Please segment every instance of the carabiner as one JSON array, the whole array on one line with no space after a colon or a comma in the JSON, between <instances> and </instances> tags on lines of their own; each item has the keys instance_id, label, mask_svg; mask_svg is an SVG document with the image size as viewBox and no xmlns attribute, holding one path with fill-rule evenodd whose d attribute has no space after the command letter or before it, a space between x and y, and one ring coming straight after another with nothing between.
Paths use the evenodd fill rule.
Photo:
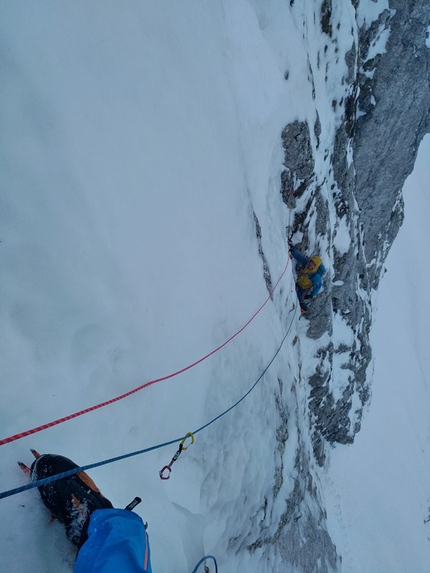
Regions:
<instances>
[{"instance_id":1,"label":"carabiner","mask_svg":"<svg viewBox=\"0 0 430 573\"><path fill-rule=\"evenodd\" d=\"M171 465L166 465L159 471L159 475L162 480L166 480L170 479L170 475L172 470L170 466ZM169 472L167 475L163 475L166 470Z\"/></svg>"},{"instance_id":2,"label":"carabiner","mask_svg":"<svg viewBox=\"0 0 430 573\"><path fill-rule=\"evenodd\" d=\"M183 451L187 450L190 445L194 444L194 435L190 432L189 431L181 442L182 449ZM184 446L184 444L188 437L189 439L190 437L191 441L187 446Z\"/></svg>"}]
</instances>

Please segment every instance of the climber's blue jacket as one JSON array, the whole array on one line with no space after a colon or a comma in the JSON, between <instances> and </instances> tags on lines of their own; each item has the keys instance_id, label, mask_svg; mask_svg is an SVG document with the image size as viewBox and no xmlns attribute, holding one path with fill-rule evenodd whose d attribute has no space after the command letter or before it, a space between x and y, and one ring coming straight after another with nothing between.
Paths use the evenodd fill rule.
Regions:
<instances>
[{"instance_id":1,"label":"climber's blue jacket","mask_svg":"<svg viewBox=\"0 0 430 573\"><path fill-rule=\"evenodd\" d=\"M75 565L74 573L152 573L150 558L149 540L142 520L138 515L129 510L117 509L100 509L91 514L88 529L88 538L79 551Z\"/></svg>"},{"instance_id":2,"label":"climber's blue jacket","mask_svg":"<svg viewBox=\"0 0 430 573\"><path fill-rule=\"evenodd\" d=\"M326 271L321 259L319 256L315 256L310 259L301 254L295 247L295 246L291 244L290 249L291 255L303 266L298 272L297 284L299 293L307 292L309 295L314 296L321 290L322 284L322 277ZM314 262L314 268L310 270L308 266L310 262Z\"/></svg>"}]
</instances>

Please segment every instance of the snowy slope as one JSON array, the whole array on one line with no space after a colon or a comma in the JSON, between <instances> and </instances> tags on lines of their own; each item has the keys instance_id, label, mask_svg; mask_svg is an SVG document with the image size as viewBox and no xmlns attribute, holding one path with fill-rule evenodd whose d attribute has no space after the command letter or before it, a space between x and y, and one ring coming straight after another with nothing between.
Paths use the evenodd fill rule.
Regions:
<instances>
[{"instance_id":1,"label":"snowy slope","mask_svg":"<svg viewBox=\"0 0 430 573\"><path fill-rule=\"evenodd\" d=\"M282 128L298 119L314 125L318 114L323 129L315 165L317 183L332 183L324 150L331 148L341 112L331 104L345 95L345 55L357 33L353 7L333 1L337 24L336 40L324 49L325 38L320 29L320 3L244 0L123 3L24 1L0 5L2 70L1 125L1 319L0 323L2 382L0 439L120 395L148 381L178 371L220 346L246 323L267 297L261 249L274 285L288 261L284 229L293 216L281 201L280 176L283 169ZM137 510L149 524L154 571L190 571L205 553L216 554L222 571L337 571L337 556L327 533L319 473L312 454L307 379L316 366L314 341L306 339L306 319L298 319L290 266L271 300L242 333L216 354L184 373L154 385L122 401L0 448L0 490L5 490L26 482L15 461L29 461L29 448L64 454L83 465L180 437L212 420L246 393L269 364L285 335L285 342L266 375L239 407L197 435L195 444L174 464L171 481L161 482L157 472L173 457L175 446L94 470L91 475L116 506L123 507L137 494L144 500ZM75 554L58 522L51 525L35 491L0 500L0 566L11 573L71 572ZM361 18L375 18L387 3L366 1ZM262 228L261 243L256 234L255 216ZM337 391L342 392L342 373L339 367ZM338 230L338 249L347 235Z\"/></svg>"},{"instance_id":2,"label":"snowy slope","mask_svg":"<svg viewBox=\"0 0 430 573\"><path fill-rule=\"evenodd\" d=\"M229 4L190 2L176 4L158 1L139 5L40 3L23 2L2 6L3 77L2 118L2 188L8 191L2 201L2 349L3 393L1 424L4 437L116 396L150 379L168 374L202 357L240 328L267 296L255 232L250 193L278 173L279 133L292 112L285 82L252 8L245 2ZM117 404L2 448L1 481L3 490L24 482L15 460L29 461L28 447L60 453L84 464L184 435L227 407L250 387L274 353L285 329L271 303L243 336L221 354L181 376L158 385ZM200 515L200 490L205 471L204 456L217 451L217 440L208 435L175 470L175 479L164 485L157 471L172 458L174 448L91 473L104 492L119 507L139 493L144 499L140 513L149 521L155 570L189 570L215 540L203 538L205 517ZM70 571L74 555L58 523L50 525L34 491L2 501L2 569L13 571ZM264 405L264 393L273 395L270 386L239 411L238 421L219 426L218 432L234 431L232 461L250 457L241 428L251 427L251 440L264 446L268 439L252 420L265 411L269 433L274 431L274 413ZM273 189L272 222L278 241L272 271L279 276L288 256L282 236L286 215ZM282 288L291 296L291 275L286 275ZM236 468L228 468L232 482L237 478Z\"/></svg>"}]
</instances>

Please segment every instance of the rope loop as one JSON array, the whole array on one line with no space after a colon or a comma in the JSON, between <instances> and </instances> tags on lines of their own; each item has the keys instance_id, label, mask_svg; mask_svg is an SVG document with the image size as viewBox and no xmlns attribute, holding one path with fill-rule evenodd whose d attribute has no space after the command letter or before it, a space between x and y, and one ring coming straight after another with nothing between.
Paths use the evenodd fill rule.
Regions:
<instances>
[{"instance_id":1,"label":"rope loop","mask_svg":"<svg viewBox=\"0 0 430 573\"><path fill-rule=\"evenodd\" d=\"M195 567L192 573L197 573L198 570L201 564L205 563L204 568L204 572L207 573L210 571L208 566L207 566L205 562L209 559L213 561L215 568L215 573L218 573L218 567L217 562L214 556L210 555L207 555L200 560Z\"/></svg>"}]
</instances>

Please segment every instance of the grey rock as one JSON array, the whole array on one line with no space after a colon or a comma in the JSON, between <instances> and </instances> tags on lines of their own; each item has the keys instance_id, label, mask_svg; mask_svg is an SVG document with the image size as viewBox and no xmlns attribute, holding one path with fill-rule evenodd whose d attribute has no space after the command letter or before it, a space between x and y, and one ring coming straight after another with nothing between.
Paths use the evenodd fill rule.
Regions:
<instances>
[{"instance_id":1,"label":"grey rock","mask_svg":"<svg viewBox=\"0 0 430 573\"><path fill-rule=\"evenodd\" d=\"M367 58L369 49L380 25L390 28L390 35L386 47L386 52L371 63L375 72L370 84L365 89L373 95L375 106L363 105L363 98L359 102L368 113L357 120L353 144L356 175L355 195L360 211L360 221L363 225L365 253L369 278L373 289L378 286L382 264L389 251L383 246L392 244L403 221L403 204L401 192L405 179L412 172L420 141L430 128L429 50L424 43L430 17L430 4L425 0L405 3L400 0L391 0L390 5L391 12L385 11L369 30L360 30L360 63L362 69L370 64ZM370 83L362 71L357 79L360 86Z\"/></svg>"},{"instance_id":2,"label":"grey rock","mask_svg":"<svg viewBox=\"0 0 430 573\"><path fill-rule=\"evenodd\" d=\"M331 37L332 35L332 24L331 20L332 12L332 0L323 0L321 7L321 28L324 33Z\"/></svg>"},{"instance_id":3,"label":"grey rock","mask_svg":"<svg viewBox=\"0 0 430 573\"><path fill-rule=\"evenodd\" d=\"M260 224L258 218L254 212L254 220L256 231L256 235L258 242L258 249L260 257L262 261L263 267L263 274L265 281L266 287L270 295L272 295L273 286L271 277L270 270L263 248L262 243L262 233Z\"/></svg>"},{"instance_id":4,"label":"grey rock","mask_svg":"<svg viewBox=\"0 0 430 573\"><path fill-rule=\"evenodd\" d=\"M300 180L308 181L313 176L314 170L314 162L310 138L309 125L304 122L295 121L295 122L286 126L282 133L282 140L285 153L284 165Z\"/></svg>"},{"instance_id":5,"label":"grey rock","mask_svg":"<svg viewBox=\"0 0 430 573\"><path fill-rule=\"evenodd\" d=\"M270 555L272 559L274 554L278 554L284 563L294 567L294 571L307 573L312 571L316 573L334 573L340 570L341 560L329 535L326 528L326 513L322 506L317 487L309 467L309 454L306 450L304 442L300 439L296 452L295 467L297 474L292 492L285 501L285 509L280 518L277 530L271 535L265 535L263 528L259 537L246 545L246 549L251 553L258 549L263 550L263 554ZM265 514L269 510L269 502L262 508Z\"/></svg>"}]
</instances>

